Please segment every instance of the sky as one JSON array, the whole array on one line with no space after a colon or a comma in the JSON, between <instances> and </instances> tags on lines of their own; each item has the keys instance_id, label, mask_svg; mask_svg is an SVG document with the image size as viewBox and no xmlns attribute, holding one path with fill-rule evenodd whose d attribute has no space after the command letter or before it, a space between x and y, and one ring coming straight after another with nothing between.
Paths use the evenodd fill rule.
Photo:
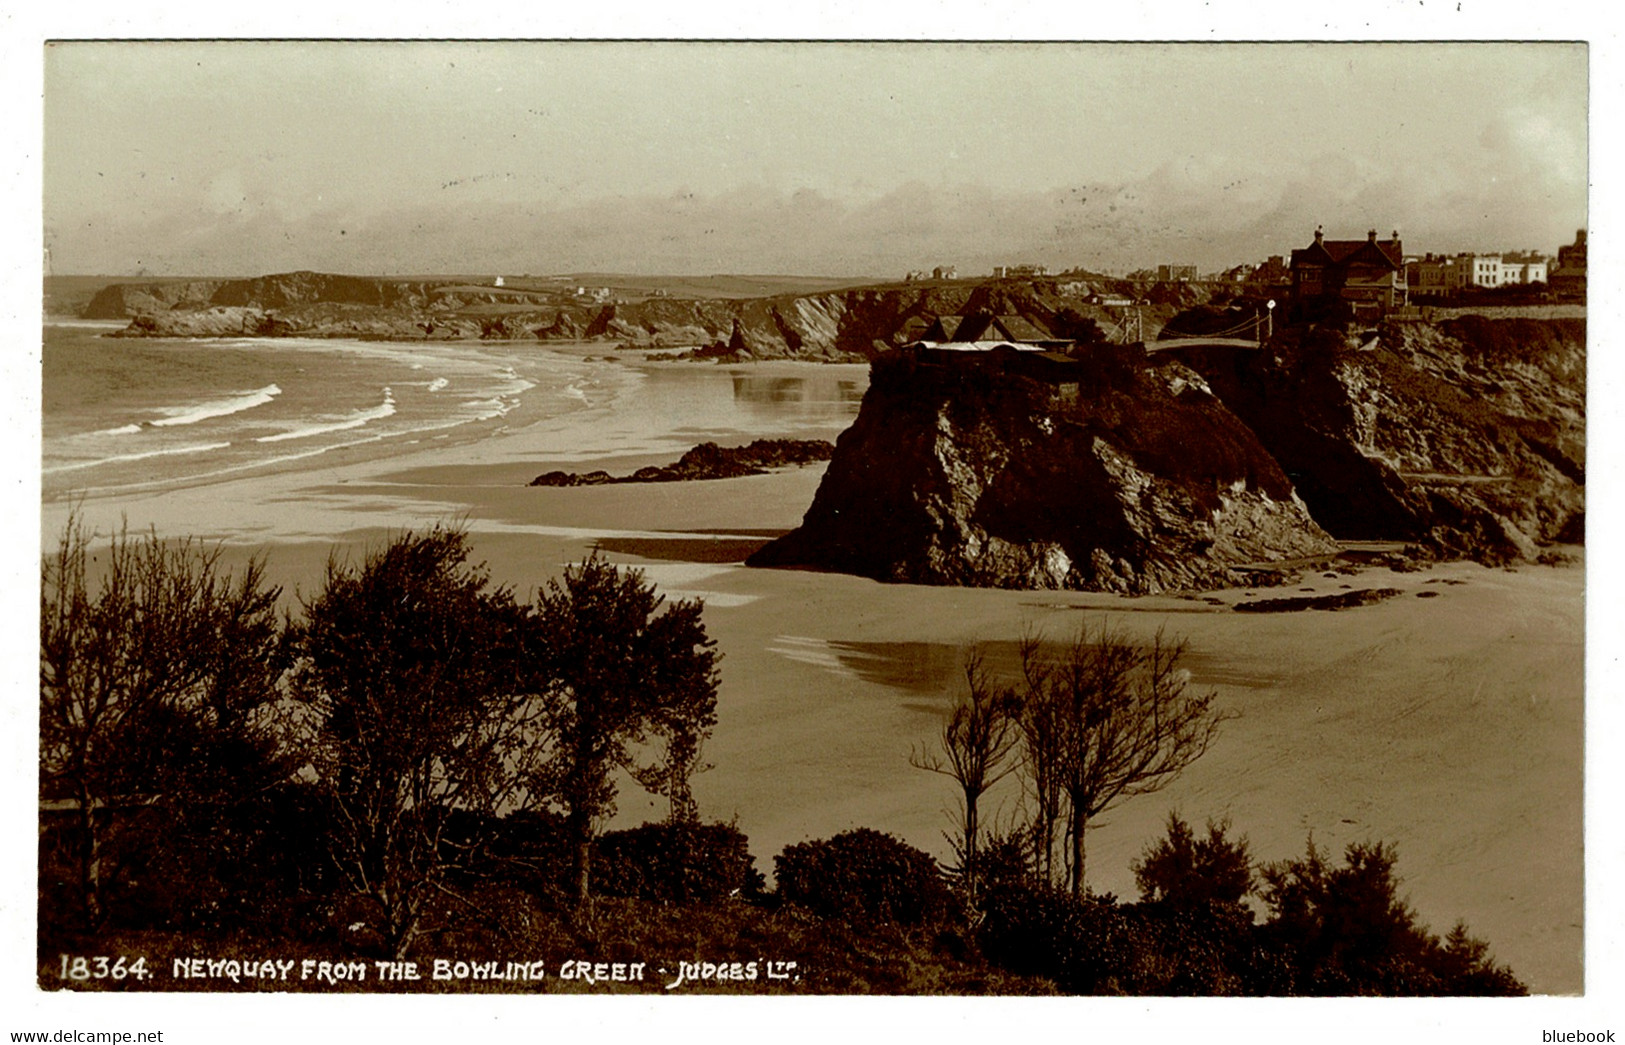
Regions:
<instances>
[{"instance_id":1,"label":"sky","mask_svg":"<svg viewBox=\"0 0 1625 1045\"><path fill-rule=\"evenodd\" d=\"M1399 230L1409 251L1536 249L1551 253L1587 221L1587 49L1580 43L1153 44L610 42L63 42L45 46L44 234L53 273L243 275L303 268L358 273L514 272L767 273L892 276L945 263L969 273L1016 262L1117 271L1169 261L1216 269L1304 246L1320 224L1332 239Z\"/></svg>"}]
</instances>

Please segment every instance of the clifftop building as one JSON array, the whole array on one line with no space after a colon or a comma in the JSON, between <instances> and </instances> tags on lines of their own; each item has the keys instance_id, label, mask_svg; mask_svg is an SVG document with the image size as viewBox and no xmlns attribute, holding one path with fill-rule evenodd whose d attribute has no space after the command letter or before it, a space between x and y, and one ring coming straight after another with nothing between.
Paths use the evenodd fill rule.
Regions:
<instances>
[{"instance_id":1,"label":"clifftop building","mask_svg":"<svg viewBox=\"0 0 1625 1045\"><path fill-rule=\"evenodd\" d=\"M947 315L938 317L922 336L920 341L953 345L979 345L987 343L1041 344L1055 340L1054 335L1028 319L1014 315L997 316L989 313L973 313L969 315Z\"/></svg>"},{"instance_id":2,"label":"clifftop building","mask_svg":"<svg viewBox=\"0 0 1625 1045\"><path fill-rule=\"evenodd\" d=\"M1584 300L1586 295L1587 247L1587 233L1584 228L1576 231L1575 242L1571 245L1559 247L1556 266L1551 271L1549 281L1553 291L1563 297Z\"/></svg>"},{"instance_id":3,"label":"clifftop building","mask_svg":"<svg viewBox=\"0 0 1625 1045\"><path fill-rule=\"evenodd\" d=\"M1408 282L1413 295L1419 297L1447 296L1466 288L1485 288L1546 283L1549 278L1549 264L1546 258L1534 252L1510 252L1502 254L1480 254L1463 252L1455 255L1437 255L1429 253L1421 257L1408 259Z\"/></svg>"},{"instance_id":4,"label":"clifftop building","mask_svg":"<svg viewBox=\"0 0 1625 1045\"><path fill-rule=\"evenodd\" d=\"M1378 240L1376 229L1369 230L1366 240L1327 240L1318 228L1309 247L1294 250L1291 255L1292 292L1296 311L1303 316L1318 314L1336 302L1348 303L1357 318L1377 318L1389 310L1405 306L1408 302L1403 246L1396 230L1388 240Z\"/></svg>"}]
</instances>

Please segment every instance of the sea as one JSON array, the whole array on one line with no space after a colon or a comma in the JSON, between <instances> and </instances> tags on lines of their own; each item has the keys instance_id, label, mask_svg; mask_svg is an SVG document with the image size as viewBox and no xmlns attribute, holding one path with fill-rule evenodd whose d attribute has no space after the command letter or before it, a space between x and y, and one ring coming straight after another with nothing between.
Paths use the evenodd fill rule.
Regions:
<instances>
[{"instance_id":1,"label":"sea","mask_svg":"<svg viewBox=\"0 0 1625 1045\"><path fill-rule=\"evenodd\" d=\"M531 430L539 470L623 457L677 456L700 441L739 442L759 437L831 437L854 418L866 383L851 367L823 368L810 364L791 373L702 364L647 366L637 352L618 357L604 344L554 348L531 342L392 342L305 338L133 339L107 337L119 324L66 320L45 323L43 333L41 482L44 503L197 485L252 475L476 441L500 433Z\"/></svg>"}]
</instances>

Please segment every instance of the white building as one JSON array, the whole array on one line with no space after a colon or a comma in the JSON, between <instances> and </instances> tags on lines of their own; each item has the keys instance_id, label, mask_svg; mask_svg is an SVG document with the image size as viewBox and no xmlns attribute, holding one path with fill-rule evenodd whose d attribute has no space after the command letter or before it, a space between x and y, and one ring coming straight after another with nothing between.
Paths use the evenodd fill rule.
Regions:
<instances>
[{"instance_id":1,"label":"white building","mask_svg":"<svg viewBox=\"0 0 1625 1045\"><path fill-rule=\"evenodd\" d=\"M1502 256L1502 284L1517 284L1544 283L1548 281L1549 271L1549 261L1545 258L1532 252L1523 254L1508 254Z\"/></svg>"},{"instance_id":2,"label":"white building","mask_svg":"<svg viewBox=\"0 0 1625 1045\"><path fill-rule=\"evenodd\" d=\"M1458 263L1456 277L1462 286L1493 287L1500 286L1502 282L1501 256L1464 253L1457 255Z\"/></svg>"}]
</instances>

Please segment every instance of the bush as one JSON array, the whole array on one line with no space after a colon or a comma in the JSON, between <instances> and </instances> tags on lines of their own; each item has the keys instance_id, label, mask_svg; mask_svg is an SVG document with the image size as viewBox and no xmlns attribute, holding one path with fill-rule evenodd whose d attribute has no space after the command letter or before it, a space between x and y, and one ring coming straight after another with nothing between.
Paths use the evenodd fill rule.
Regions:
<instances>
[{"instance_id":1,"label":"bush","mask_svg":"<svg viewBox=\"0 0 1625 1045\"><path fill-rule=\"evenodd\" d=\"M868 829L855 829L829 839L791 845L774 859L780 899L805 907L822 917L860 922L895 922L908 927L941 920L950 908L950 892L933 858L893 837Z\"/></svg>"},{"instance_id":2,"label":"bush","mask_svg":"<svg viewBox=\"0 0 1625 1045\"><path fill-rule=\"evenodd\" d=\"M981 843L969 869L974 871L979 890L983 892L1007 885L1037 884L1038 878L1034 862L1034 845L1030 831L1018 830L1012 832L993 834ZM953 870L954 882L962 891L967 869L962 866Z\"/></svg>"},{"instance_id":3,"label":"bush","mask_svg":"<svg viewBox=\"0 0 1625 1045\"><path fill-rule=\"evenodd\" d=\"M594 878L603 894L667 902L710 901L741 893L748 897L760 896L765 886L764 878L755 868L746 836L731 824L658 823L606 834L599 839L594 852Z\"/></svg>"},{"instance_id":4,"label":"bush","mask_svg":"<svg viewBox=\"0 0 1625 1045\"><path fill-rule=\"evenodd\" d=\"M1144 902L1125 909L1134 920L1134 960L1125 986L1133 993L1175 996L1281 995L1289 992L1291 977L1277 958L1260 947L1251 911L1239 904L1187 900L1176 902Z\"/></svg>"},{"instance_id":5,"label":"bush","mask_svg":"<svg viewBox=\"0 0 1625 1045\"><path fill-rule=\"evenodd\" d=\"M1469 936L1459 924L1443 944L1416 920L1415 912L1398 895L1395 848L1382 843L1353 843L1347 849L1343 866L1333 866L1311 840L1305 857L1266 866L1261 894L1273 917L1260 930L1266 945L1291 969L1291 993L1314 995L1522 995L1527 990L1510 971L1490 960L1485 943Z\"/></svg>"},{"instance_id":6,"label":"bush","mask_svg":"<svg viewBox=\"0 0 1625 1045\"><path fill-rule=\"evenodd\" d=\"M1258 946L1251 913L1241 905L1200 902L1117 904L1114 897L1089 895L1079 898L1046 885L1004 887L991 893L977 939L986 961L1011 973L1047 977L1066 993L1182 996L1285 994L1292 981L1273 957Z\"/></svg>"},{"instance_id":7,"label":"bush","mask_svg":"<svg viewBox=\"0 0 1625 1045\"><path fill-rule=\"evenodd\" d=\"M989 963L1020 975L1037 975L1053 980L1062 991L1073 994L1126 993L1123 985L1136 945L1132 923L1112 897L1089 895L1081 898L1045 885L1004 886L991 892L985 901L985 915L976 940Z\"/></svg>"},{"instance_id":8,"label":"bush","mask_svg":"<svg viewBox=\"0 0 1625 1045\"><path fill-rule=\"evenodd\" d=\"M290 913L309 897L326 895L340 886L322 843L328 829L325 807L313 788L297 783L284 783L230 805L189 808L183 816L152 809L140 835L144 845L122 858L127 877L111 895L116 901L116 925L129 928L198 931L253 930L298 938L302 927Z\"/></svg>"},{"instance_id":9,"label":"bush","mask_svg":"<svg viewBox=\"0 0 1625 1045\"><path fill-rule=\"evenodd\" d=\"M1169 814L1167 836L1146 849L1132 867L1143 900L1168 902L1174 904L1209 904L1236 905L1253 890L1251 860L1247 839L1232 843L1226 836L1229 823L1208 821L1206 838L1197 838L1189 825L1175 814Z\"/></svg>"}]
</instances>

